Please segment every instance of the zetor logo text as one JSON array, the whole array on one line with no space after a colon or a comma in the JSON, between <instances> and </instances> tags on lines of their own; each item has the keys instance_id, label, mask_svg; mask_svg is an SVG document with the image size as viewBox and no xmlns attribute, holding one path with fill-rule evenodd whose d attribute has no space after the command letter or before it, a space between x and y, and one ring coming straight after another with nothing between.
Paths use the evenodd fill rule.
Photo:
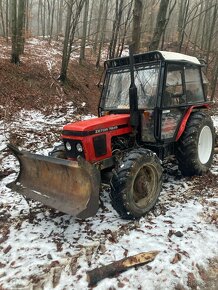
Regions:
<instances>
[{"instance_id":1,"label":"zetor logo text","mask_svg":"<svg viewBox=\"0 0 218 290\"><path fill-rule=\"evenodd\" d=\"M118 126L111 126L113 127L99 129L95 130L95 134L101 133L109 131L118 129Z\"/></svg>"}]
</instances>

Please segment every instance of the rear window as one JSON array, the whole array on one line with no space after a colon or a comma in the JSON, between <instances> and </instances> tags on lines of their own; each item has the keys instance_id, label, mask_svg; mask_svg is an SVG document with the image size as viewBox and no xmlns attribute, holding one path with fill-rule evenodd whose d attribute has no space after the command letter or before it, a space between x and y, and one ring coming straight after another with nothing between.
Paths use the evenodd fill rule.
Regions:
<instances>
[{"instance_id":1,"label":"rear window","mask_svg":"<svg viewBox=\"0 0 218 290\"><path fill-rule=\"evenodd\" d=\"M185 68L185 75L186 91L187 101L188 103L195 102L199 102L204 101L204 95L202 86L201 82L201 78L200 71L198 68Z\"/></svg>"}]
</instances>

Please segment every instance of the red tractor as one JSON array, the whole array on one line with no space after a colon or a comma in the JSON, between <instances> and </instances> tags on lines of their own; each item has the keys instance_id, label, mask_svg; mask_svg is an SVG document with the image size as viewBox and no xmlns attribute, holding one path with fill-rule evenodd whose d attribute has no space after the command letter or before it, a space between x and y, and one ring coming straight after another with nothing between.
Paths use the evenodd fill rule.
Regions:
<instances>
[{"instance_id":1,"label":"red tractor","mask_svg":"<svg viewBox=\"0 0 218 290\"><path fill-rule=\"evenodd\" d=\"M123 57L109 60L105 62L105 77L99 107L99 117L65 125L62 134L63 145L56 147L51 153L49 157L42 156L19 150L12 145L8 145L20 162L20 172L17 180L8 186L28 197L40 201L49 206L81 218L93 216L98 210L101 179L110 174L111 195L112 204L122 218L138 218L146 214L156 203L162 187L162 170L161 161L171 155L175 155L178 161L179 168L184 176L201 175L208 171L212 163L214 148L214 130L213 123L207 112L208 104L206 93L206 84L201 64L197 58L173 52L154 51L127 57Z\"/></svg>"}]
</instances>

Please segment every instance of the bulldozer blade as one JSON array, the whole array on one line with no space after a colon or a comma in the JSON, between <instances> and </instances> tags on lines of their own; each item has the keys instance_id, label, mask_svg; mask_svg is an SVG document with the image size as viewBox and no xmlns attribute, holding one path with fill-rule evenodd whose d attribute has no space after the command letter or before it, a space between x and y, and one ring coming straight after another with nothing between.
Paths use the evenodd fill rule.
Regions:
<instances>
[{"instance_id":1,"label":"bulldozer blade","mask_svg":"<svg viewBox=\"0 0 218 290\"><path fill-rule=\"evenodd\" d=\"M74 161L49 157L18 150L14 145L7 145L20 162L20 171L16 180L8 185L7 186L13 190L20 193L28 198L39 201L48 206L59 210L60 211L83 219L95 215L98 209L99 204L100 174L99 170L81 157Z\"/></svg>"}]
</instances>

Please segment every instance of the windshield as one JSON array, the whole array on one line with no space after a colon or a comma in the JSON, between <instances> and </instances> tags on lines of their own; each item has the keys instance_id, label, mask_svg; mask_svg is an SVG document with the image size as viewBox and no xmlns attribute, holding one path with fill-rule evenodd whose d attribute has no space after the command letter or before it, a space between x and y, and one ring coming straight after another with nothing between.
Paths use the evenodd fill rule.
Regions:
<instances>
[{"instance_id":1,"label":"windshield","mask_svg":"<svg viewBox=\"0 0 218 290\"><path fill-rule=\"evenodd\" d=\"M129 68L125 69L112 71L107 72L107 73L103 95L105 101L104 105L104 109L108 110L115 109L129 109L129 98L130 76L130 72ZM138 98L138 109L150 109L154 108L156 101L157 89L159 70L159 65L151 65L153 66L141 67L135 68L134 74L135 76L135 84L137 88Z\"/></svg>"}]
</instances>

